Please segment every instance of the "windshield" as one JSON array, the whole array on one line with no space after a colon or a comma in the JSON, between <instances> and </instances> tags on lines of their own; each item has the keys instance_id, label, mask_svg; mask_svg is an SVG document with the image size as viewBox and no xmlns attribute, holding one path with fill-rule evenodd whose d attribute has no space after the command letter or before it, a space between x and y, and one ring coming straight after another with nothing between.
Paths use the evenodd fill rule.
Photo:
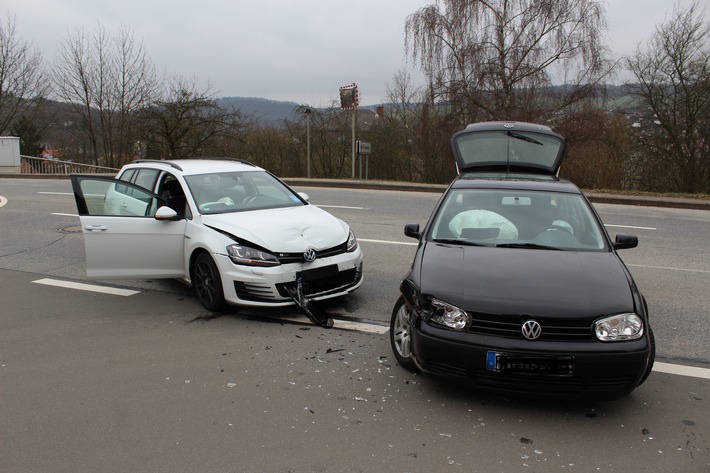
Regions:
<instances>
[{"instance_id":1,"label":"windshield","mask_svg":"<svg viewBox=\"0 0 710 473\"><path fill-rule=\"evenodd\" d=\"M537 191L464 189L449 191L432 222L431 239L438 242L521 248L588 250L604 250L605 246L601 227L586 201L579 195Z\"/></svg>"},{"instance_id":2,"label":"windshield","mask_svg":"<svg viewBox=\"0 0 710 473\"><path fill-rule=\"evenodd\" d=\"M306 205L302 199L270 174L264 171L248 171L244 172L226 172L185 176L190 191L201 214L214 214Z\"/></svg>"}]
</instances>

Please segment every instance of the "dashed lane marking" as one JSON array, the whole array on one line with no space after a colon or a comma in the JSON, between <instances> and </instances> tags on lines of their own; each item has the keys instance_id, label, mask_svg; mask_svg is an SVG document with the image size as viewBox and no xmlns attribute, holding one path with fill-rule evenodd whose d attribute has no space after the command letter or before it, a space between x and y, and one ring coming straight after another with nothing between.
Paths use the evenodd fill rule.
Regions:
<instances>
[{"instance_id":1,"label":"dashed lane marking","mask_svg":"<svg viewBox=\"0 0 710 473\"><path fill-rule=\"evenodd\" d=\"M39 284L58 287L123 296L130 296L141 292L124 289L101 286L45 278L31 282ZM698 367L672 364L661 362L655 362L653 369L654 372L704 379L710 379L710 369ZM389 331L390 326L364 322L335 319L333 328L343 330L353 331L383 335ZM311 326L314 324L306 317L302 316L274 316L273 319Z\"/></svg>"},{"instance_id":2,"label":"dashed lane marking","mask_svg":"<svg viewBox=\"0 0 710 473\"><path fill-rule=\"evenodd\" d=\"M660 362L654 362L653 372L658 372L683 376L706 379L710 379L710 369L698 367L681 365L672 364Z\"/></svg>"},{"instance_id":3,"label":"dashed lane marking","mask_svg":"<svg viewBox=\"0 0 710 473\"><path fill-rule=\"evenodd\" d=\"M122 296L131 296L140 293L140 291L131 290L102 286L80 283L45 278L37 280L31 282L44 285L94 292Z\"/></svg>"},{"instance_id":4,"label":"dashed lane marking","mask_svg":"<svg viewBox=\"0 0 710 473\"><path fill-rule=\"evenodd\" d=\"M359 243L360 242L367 242L376 243L389 244L398 245L417 246L418 244L419 243L392 241L384 240L368 239L358 238Z\"/></svg>"}]
</instances>

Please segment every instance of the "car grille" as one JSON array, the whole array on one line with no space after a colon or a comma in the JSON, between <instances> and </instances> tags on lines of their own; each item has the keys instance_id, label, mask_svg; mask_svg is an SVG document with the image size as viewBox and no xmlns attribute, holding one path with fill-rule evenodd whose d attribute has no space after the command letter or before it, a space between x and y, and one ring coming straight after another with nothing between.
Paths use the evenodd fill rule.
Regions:
<instances>
[{"instance_id":1,"label":"car grille","mask_svg":"<svg viewBox=\"0 0 710 473\"><path fill-rule=\"evenodd\" d=\"M636 379L631 376L608 377L600 376L592 377L586 380L578 377L559 377L530 374L514 374L494 373L484 370L480 370L475 373L475 383L479 386L491 389L512 390L523 390L529 393L552 394L571 394L590 393L596 391L622 391L626 389L632 389L635 385Z\"/></svg>"},{"instance_id":2,"label":"car grille","mask_svg":"<svg viewBox=\"0 0 710 473\"><path fill-rule=\"evenodd\" d=\"M303 251L300 253L277 253L275 254L281 264L300 263L306 262ZM335 256L345 253L347 250L347 242L334 247L318 251L316 251L316 259Z\"/></svg>"},{"instance_id":3,"label":"car grille","mask_svg":"<svg viewBox=\"0 0 710 473\"><path fill-rule=\"evenodd\" d=\"M355 284L359 281L362 276L361 271L354 267L353 269L342 271L330 276L321 278L305 280L303 283L303 293L307 296L314 296L324 294L346 288ZM290 297L286 287L296 288L296 282L291 283L283 283L275 285L282 297Z\"/></svg>"},{"instance_id":4,"label":"car grille","mask_svg":"<svg viewBox=\"0 0 710 473\"><path fill-rule=\"evenodd\" d=\"M524 339L521 329L523 323L533 317L526 316L513 316L482 314L477 313L472 314L471 323L468 330L471 333L519 339ZM539 322L542 328L542 333L538 340L546 341L584 341L593 339L592 323L589 319L579 320L571 319L539 318L534 319Z\"/></svg>"},{"instance_id":5,"label":"car grille","mask_svg":"<svg viewBox=\"0 0 710 473\"><path fill-rule=\"evenodd\" d=\"M355 268L350 270L342 271L332 275L318 279L314 279L308 280L303 283L304 294L308 296L320 295L338 291L354 285L361 279L362 275L360 270ZM239 299L247 301L264 302L282 302L284 298L291 299L286 287L290 287L295 288L296 283L281 283L276 285L278 292L273 291L270 285L254 283L247 283L239 281L234 281L234 287Z\"/></svg>"},{"instance_id":6,"label":"car grille","mask_svg":"<svg viewBox=\"0 0 710 473\"><path fill-rule=\"evenodd\" d=\"M636 379L632 376L594 376L586 379L578 377L554 376L542 374L517 374L492 372L485 370L469 370L465 364L454 364L441 362L434 360L428 360L426 367L427 371L435 374L449 377L468 378L478 386L483 388L530 393L547 394L575 394L613 391L622 391L626 389L632 389L635 385Z\"/></svg>"}]
</instances>

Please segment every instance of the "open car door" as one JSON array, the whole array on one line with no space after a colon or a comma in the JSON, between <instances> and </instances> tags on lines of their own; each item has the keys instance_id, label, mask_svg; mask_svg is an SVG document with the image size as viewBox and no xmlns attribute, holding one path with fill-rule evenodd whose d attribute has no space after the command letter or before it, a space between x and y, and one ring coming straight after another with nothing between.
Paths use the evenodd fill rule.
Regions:
<instances>
[{"instance_id":1,"label":"open car door","mask_svg":"<svg viewBox=\"0 0 710 473\"><path fill-rule=\"evenodd\" d=\"M132 279L185 278L184 245L186 220L177 218L173 212L169 212L161 198L144 188L112 178L83 175L71 175L71 180L84 238L86 258L86 270L88 279ZM160 218L170 214L173 218Z\"/></svg>"}]
</instances>

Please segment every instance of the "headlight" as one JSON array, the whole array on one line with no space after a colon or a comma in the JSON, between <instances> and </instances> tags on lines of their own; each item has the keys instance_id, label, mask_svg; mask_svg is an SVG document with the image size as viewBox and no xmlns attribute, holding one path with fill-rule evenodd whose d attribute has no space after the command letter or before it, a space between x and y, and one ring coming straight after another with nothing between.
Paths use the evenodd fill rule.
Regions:
<instances>
[{"instance_id":1,"label":"headlight","mask_svg":"<svg viewBox=\"0 0 710 473\"><path fill-rule=\"evenodd\" d=\"M233 263L241 265L256 266L275 266L280 265L279 260L273 254L242 245L235 244L227 246L226 250Z\"/></svg>"},{"instance_id":2,"label":"headlight","mask_svg":"<svg viewBox=\"0 0 710 473\"><path fill-rule=\"evenodd\" d=\"M463 330L467 328L469 324L469 318L466 312L456 307L437 299L431 298L430 303L433 309L433 314L429 319L429 321L455 330Z\"/></svg>"},{"instance_id":3,"label":"headlight","mask_svg":"<svg viewBox=\"0 0 710 473\"><path fill-rule=\"evenodd\" d=\"M346 247L347 252L352 252L356 250L358 246L358 243L356 238L352 230L350 230L347 242Z\"/></svg>"},{"instance_id":4,"label":"headlight","mask_svg":"<svg viewBox=\"0 0 710 473\"><path fill-rule=\"evenodd\" d=\"M606 317L595 322L595 333L597 338L601 341L608 342L634 340L640 338L644 332L644 327L643 320L637 314L630 313Z\"/></svg>"}]
</instances>

